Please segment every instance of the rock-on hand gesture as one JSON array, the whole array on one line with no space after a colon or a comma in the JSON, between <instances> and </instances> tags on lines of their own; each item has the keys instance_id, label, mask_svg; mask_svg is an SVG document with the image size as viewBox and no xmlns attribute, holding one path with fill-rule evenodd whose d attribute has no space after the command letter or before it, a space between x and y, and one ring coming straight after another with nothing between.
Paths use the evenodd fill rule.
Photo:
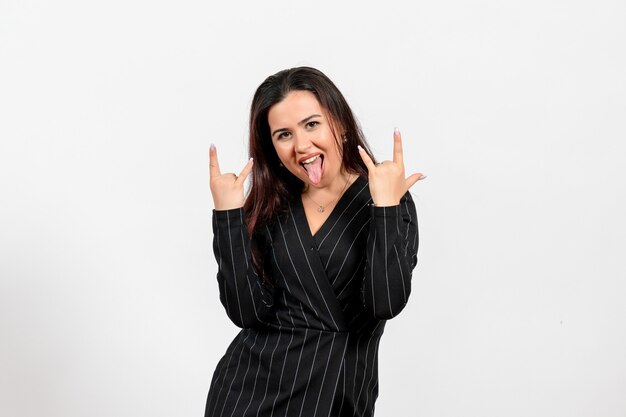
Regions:
<instances>
[{"instance_id":1,"label":"rock-on hand gesture","mask_svg":"<svg viewBox=\"0 0 626 417\"><path fill-rule=\"evenodd\" d=\"M212 144L209 150L209 183L214 202L214 206L216 210L225 210L243 207L244 201L244 185L246 180L252 169L253 161L251 157L238 176L233 173L221 173L219 165L216 147Z\"/></svg>"},{"instance_id":2,"label":"rock-on hand gesture","mask_svg":"<svg viewBox=\"0 0 626 417\"><path fill-rule=\"evenodd\" d=\"M404 167L401 134L396 127L394 133L393 160L374 164L372 160L365 150L359 146L359 153L368 170L369 189L373 202L376 206L389 206L398 205L401 199L411 186L420 180L427 177L420 173L415 173L406 178Z\"/></svg>"}]
</instances>

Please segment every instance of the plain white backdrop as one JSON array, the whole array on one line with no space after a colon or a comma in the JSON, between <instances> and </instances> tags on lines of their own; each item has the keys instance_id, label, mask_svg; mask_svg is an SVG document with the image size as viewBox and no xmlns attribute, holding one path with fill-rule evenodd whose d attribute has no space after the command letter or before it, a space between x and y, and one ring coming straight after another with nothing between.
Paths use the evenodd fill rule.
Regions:
<instances>
[{"instance_id":1,"label":"plain white backdrop","mask_svg":"<svg viewBox=\"0 0 626 417\"><path fill-rule=\"evenodd\" d=\"M420 250L410 303L401 315L388 323L380 348L380 391L376 416L457 417L622 417L626 415L626 244L624 167L626 132L626 5L623 1L497 0L417 2L399 1L240 2L115 0L109 2L2 0L0 4L0 416L22 417L201 416L213 369L238 329L228 321L218 298L210 223L212 205L207 182L207 150L211 141L219 147L222 169L238 172L246 161L247 119L252 93L265 77L287 67L310 65L323 70L347 96L379 159L390 158L393 126L402 130L407 170L424 172L429 178L413 186L420 222Z\"/></svg>"}]
</instances>

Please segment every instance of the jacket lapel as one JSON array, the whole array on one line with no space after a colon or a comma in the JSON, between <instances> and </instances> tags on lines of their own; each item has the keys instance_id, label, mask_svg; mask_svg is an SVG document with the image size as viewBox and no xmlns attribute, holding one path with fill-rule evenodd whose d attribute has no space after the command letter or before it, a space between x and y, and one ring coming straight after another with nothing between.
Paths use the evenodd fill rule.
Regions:
<instances>
[{"instance_id":1,"label":"jacket lapel","mask_svg":"<svg viewBox=\"0 0 626 417\"><path fill-rule=\"evenodd\" d=\"M318 306L318 314L325 313L327 321L337 330L347 329L344 314L319 255L317 244L311 234L301 200L298 196L289 206L290 211L287 222L289 226L285 238L289 245L288 251L297 258L298 274L301 278L302 284L311 302Z\"/></svg>"}]
</instances>

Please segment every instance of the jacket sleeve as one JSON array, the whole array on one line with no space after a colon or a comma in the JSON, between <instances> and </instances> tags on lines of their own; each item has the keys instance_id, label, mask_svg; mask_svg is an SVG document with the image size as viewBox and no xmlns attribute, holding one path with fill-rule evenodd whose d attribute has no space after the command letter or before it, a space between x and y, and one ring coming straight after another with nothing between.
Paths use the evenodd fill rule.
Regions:
<instances>
[{"instance_id":1,"label":"jacket sleeve","mask_svg":"<svg viewBox=\"0 0 626 417\"><path fill-rule=\"evenodd\" d=\"M406 306L411 290L411 280L412 272L417 262L417 251L419 242L417 216L413 199L408 191L401 200L399 205L386 207L370 206L371 218L367 246L365 273L363 286L364 304L379 320L385 320L393 318Z\"/></svg>"},{"instance_id":2,"label":"jacket sleeve","mask_svg":"<svg viewBox=\"0 0 626 417\"><path fill-rule=\"evenodd\" d=\"M273 294L270 288L263 284L253 265L251 260L250 241L242 208L226 210L213 210L213 218L212 223L214 236L213 243L214 254L218 265L217 277L221 301L229 317L236 326L247 328L264 323L264 319L271 311L273 303Z\"/></svg>"}]
</instances>

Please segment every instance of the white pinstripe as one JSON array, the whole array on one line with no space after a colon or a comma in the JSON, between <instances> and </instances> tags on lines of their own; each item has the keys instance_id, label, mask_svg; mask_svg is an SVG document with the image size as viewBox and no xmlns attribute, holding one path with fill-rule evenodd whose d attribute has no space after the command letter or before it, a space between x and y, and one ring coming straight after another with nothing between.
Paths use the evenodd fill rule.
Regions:
<instances>
[{"instance_id":1,"label":"white pinstripe","mask_svg":"<svg viewBox=\"0 0 626 417\"><path fill-rule=\"evenodd\" d=\"M369 402L369 395L372 394L373 396L372 389L373 388L369 388L364 392L366 393L364 409L365 411ZM375 351L373 357L374 358L376 358L378 354L378 350L380 341L380 338L378 338L375 347ZM374 378L374 372L370 372L370 379L367 385L369 387L370 387Z\"/></svg>"},{"instance_id":2,"label":"white pinstripe","mask_svg":"<svg viewBox=\"0 0 626 417\"><path fill-rule=\"evenodd\" d=\"M349 339L349 335L347 335L345 340L343 352L341 356L342 359L340 363L336 381L333 390L333 403L330 404L328 417L329 417L332 411L332 407L334 404L334 398L336 398L336 393L339 380L343 374L344 386L345 391L345 355L347 348ZM320 398L318 395L318 404ZM342 405L343 403L343 395L342 397ZM321 396L321 389L320 394Z\"/></svg>"},{"instance_id":3,"label":"white pinstripe","mask_svg":"<svg viewBox=\"0 0 626 417\"><path fill-rule=\"evenodd\" d=\"M383 207L384 215L383 221L384 229L384 235L383 239L384 245L384 259L385 273L386 285L390 315L393 316L393 311L391 303L391 298L389 282L388 269L388 262L387 258L388 254L387 249L387 239L385 238L387 235L387 211L386 207Z\"/></svg>"},{"instance_id":4,"label":"white pinstripe","mask_svg":"<svg viewBox=\"0 0 626 417\"><path fill-rule=\"evenodd\" d=\"M372 252L370 260L370 272L371 278L370 276L372 291L372 295L371 293L373 310L376 311L375 293L374 282L374 269L375 271L374 264L375 261L374 258L377 234L376 236L376 229L374 229L374 234L372 248Z\"/></svg>"},{"instance_id":5,"label":"white pinstripe","mask_svg":"<svg viewBox=\"0 0 626 417\"><path fill-rule=\"evenodd\" d=\"M365 375L367 375L367 359L369 352L370 345L374 337L377 337L376 333L375 333L380 324L380 322L379 322L373 332L370 336L368 341L366 350L365 355L365 368L363 372L363 377L364 377L362 381L361 387L359 390L359 394L355 402L355 407L353 417L357 415L357 412L359 407L359 403L365 380ZM356 382L355 380L355 384L356 386ZM355 374L357 373L356 371Z\"/></svg>"},{"instance_id":6,"label":"white pinstripe","mask_svg":"<svg viewBox=\"0 0 626 417\"><path fill-rule=\"evenodd\" d=\"M346 395L345 396L346 388L346 364L345 360L346 359L342 360L343 367L342 380L343 381L342 396L341 395L342 400L338 411L338 416L339 416L343 415L341 413L345 399Z\"/></svg>"},{"instance_id":7,"label":"white pinstripe","mask_svg":"<svg viewBox=\"0 0 626 417\"><path fill-rule=\"evenodd\" d=\"M258 378L258 374L261 366L262 360L262 355L264 351L267 344L267 342L269 338L269 333L266 333L266 337L264 345L259 354L257 369L256 373L253 387L253 391L248 404L244 412L244 416L246 414L251 404L254 397L254 393L256 392L256 387ZM260 405L257 411L257 416L260 409Z\"/></svg>"},{"instance_id":8,"label":"white pinstripe","mask_svg":"<svg viewBox=\"0 0 626 417\"><path fill-rule=\"evenodd\" d=\"M232 391L232 385L236 376L238 372L242 353L243 353L245 342L248 338L250 336L250 332L247 332L247 334L243 342L242 343L242 347L239 356L237 364L237 367L232 379L231 380L230 387L227 393L225 400L224 400L222 409L220 413L220 416L222 416L224 411L225 406L227 402L229 396ZM223 387L223 385L220 389L220 393ZM218 394L218 398L219 400L219 396Z\"/></svg>"},{"instance_id":9,"label":"white pinstripe","mask_svg":"<svg viewBox=\"0 0 626 417\"><path fill-rule=\"evenodd\" d=\"M321 339L321 332L318 332L318 338L316 346L314 355L311 363L311 367L305 390L301 403L301 407L299 415L299 417L301 417L305 402L306 402L306 397L308 393L308 389L310 385L310 382L314 367L315 367L316 359L319 348L319 343ZM334 333L333 336L334 338Z\"/></svg>"},{"instance_id":10,"label":"white pinstripe","mask_svg":"<svg viewBox=\"0 0 626 417\"><path fill-rule=\"evenodd\" d=\"M279 381L279 391L277 392L272 405L271 417L273 417L274 409L276 402L277 399L279 394L282 389L282 381L287 358L286 354L283 359L283 363L281 371L281 373ZM291 337L288 345L286 351L289 352L290 350L291 345L293 341L295 331L292 327L291 332ZM290 317L292 324L293 327L295 327L293 319L293 317L290 312ZM284 294L283 292L283 296L284 298ZM286 298L285 301L286 303Z\"/></svg>"},{"instance_id":11,"label":"white pinstripe","mask_svg":"<svg viewBox=\"0 0 626 417\"><path fill-rule=\"evenodd\" d=\"M250 294L250 298L252 302L253 308L254 313L256 318L259 322L264 322L258 315L258 311L255 303L253 290L249 278L247 281L248 287ZM248 259L249 255L246 251L246 246L243 246L242 249L243 252L242 257L244 258L246 266L246 272L249 271L249 266ZM241 224L245 224L243 217L243 211L239 211ZM243 230L243 226L241 229L241 235L242 241L244 241ZM257 280L257 284L260 285L260 284ZM231 251L232 253L232 248ZM234 263L234 258L233 261Z\"/></svg>"},{"instance_id":12,"label":"white pinstripe","mask_svg":"<svg viewBox=\"0 0 626 417\"><path fill-rule=\"evenodd\" d=\"M324 388L324 381L325 381L328 368L330 360L331 357L333 352L333 348L336 336L336 333L333 333L333 337L327 358L326 366L325 366L321 384L319 385ZM317 416L317 412L322 392L321 388L318 393L318 396L314 412L314 416Z\"/></svg>"},{"instance_id":13,"label":"white pinstripe","mask_svg":"<svg viewBox=\"0 0 626 417\"><path fill-rule=\"evenodd\" d=\"M282 327L279 327L279 334L277 338L276 344L273 349L271 354L268 374L266 380L264 396L257 411L256 417L257 416L258 417L259 413L263 406L267 397L267 393L269 385L269 382L271 378L271 373L274 355L280 343L280 341L282 334ZM281 378L282 380L282 376L281 374Z\"/></svg>"},{"instance_id":14,"label":"white pinstripe","mask_svg":"<svg viewBox=\"0 0 626 417\"><path fill-rule=\"evenodd\" d=\"M239 394L237 400L233 409L230 417L233 417L234 413L236 410L244 390L242 386L239 392ZM248 362L245 373L243 378L244 382L249 371L250 365L250 364L252 357L250 354L248 357ZM255 332L255 336L253 344L250 349L252 352L254 348L255 347L257 338L259 333ZM231 387L230 385L229 394L232 390L232 380L231 382ZM222 409L222 413L223 415L223 411Z\"/></svg>"},{"instance_id":15,"label":"white pinstripe","mask_svg":"<svg viewBox=\"0 0 626 417\"><path fill-rule=\"evenodd\" d=\"M230 227L230 214L227 215L227 216L229 235L229 243L231 255L233 272L237 270L236 269L234 261L234 255L232 245L232 237L230 233L231 228ZM235 281L235 291L237 299L237 304L239 308L240 318L243 323L243 318L243 314L241 308L241 301L239 296L238 287L237 283Z\"/></svg>"},{"instance_id":16,"label":"white pinstripe","mask_svg":"<svg viewBox=\"0 0 626 417\"><path fill-rule=\"evenodd\" d=\"M222 390L224 386L224 381L226 377L227 371L230 365L235 349L243 342L239 339L237 343L231 351L228 362L228 363L224 368L224 364L222 362L222 368L224 372L224 374L222 378L222 382L220 385L220 389L215 400L211 413L212 416L215 412L215 408L217 404L217 400L218 400L221 394ZM217 377L216 381L216 383L219 378L219 373L218 375L218 379Z\"/></svg>"},{"instance_id":17,"label":"white pinstripe","mask_svg":"<svg viewBox=\"0 0 626 417\"><path fill-rule=\"evenodd\" d=\"M308 333L308 329L305 329L305 334L304 339L302 344L296 369L295 375L298 375L298 373L302 356L302 354L304 349L305 343ZM291 391L290 397L289 397L286 409L285 416L286 417L288 417L288 413L291 399L293 397L293 393L296 381L297 378L294 375Z\"/></svg>"},{"instance_id":18,"label":"white pinstripe","mask_svg":"<svg viewBox=\"0 0 626 417\"><path fill-rule=\"evenodd\" d=\"M220 242L221 242L219 230L219 228L216 228L216 238L218 250L218 271L222 271L223 270L222 253ZM224 296L226 306L225 306L227 311L230 312L228 292L226 289ZM224 284L225 290L226 288L226 284Z\"/></svg>"}]
</instances>

